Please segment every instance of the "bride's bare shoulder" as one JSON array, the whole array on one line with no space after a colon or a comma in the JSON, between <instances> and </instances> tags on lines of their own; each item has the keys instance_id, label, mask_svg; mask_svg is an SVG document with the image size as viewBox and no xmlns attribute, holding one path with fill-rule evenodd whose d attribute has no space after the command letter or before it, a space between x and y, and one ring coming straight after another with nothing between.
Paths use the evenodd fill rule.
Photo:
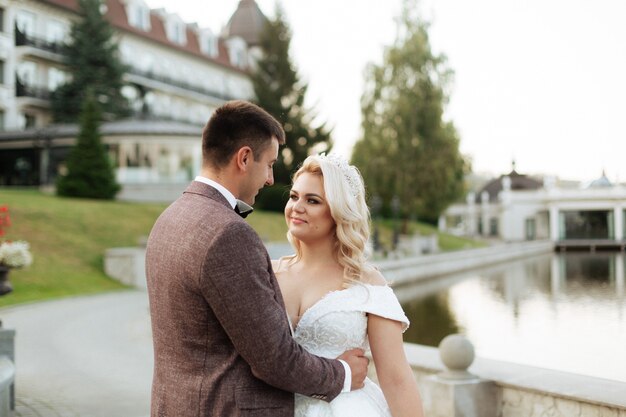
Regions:
<instances>
[{"instance_id":1,"label":"bride's bare shoulder","mask_svg":"<svg viewBox=\"0 0 626 417\"><path fill-rule=\"evenodd\" d=\"M278 272L278 269L280 265L280 259L272 259L271 261L271 265L274 272Z\"/></svg>"},{"instance_id":2,"label":"bride's bare shoulder","mask_svg":"<svg viewBox=\"0 0 626 417\"><path fill-rule=\"evenodd\" d=\"M275 273L284 272L284 271L287 267L289 265L289 261L295 256L293 255L288 255L290 256L285 256L278 259L272 259L271 262L272 268L274 272Z\"/></svg>"},{"instance_id":3,"label":"bride's bare shoulder","mask_svg":"<svg viewBox=\"0 0 626 417\"><path fill-rule=\"evenodd\" d=\"M380 286L384 286L389 285L387 281L379 270L374 266L368 263L362 271L362 282L367 284Z\"/></svg>"}]
</instances>

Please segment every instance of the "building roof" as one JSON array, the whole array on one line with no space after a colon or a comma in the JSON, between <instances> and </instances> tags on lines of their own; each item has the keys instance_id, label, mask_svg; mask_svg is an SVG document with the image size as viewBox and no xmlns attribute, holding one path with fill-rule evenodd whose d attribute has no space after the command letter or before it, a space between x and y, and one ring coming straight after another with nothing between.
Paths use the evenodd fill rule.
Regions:
<instances>
[{"instance_id":1,"label":"building roof","mask_svg":"<svg viewBox=\"0 0 626 417\"><path fill-rule=\"evenodd\" d=\"M599 188L612 187L613 185L606 175L604 170L603 169L601 177L598 178L592 181L587 187L588 188Z\"/></svg>"},{"instance_id":2,"label":"building roof","mask_svg":"<svg viewBox=\"0 0 626 417\"><path fill-rule=\"evenodd\" d=\"M155 42L168 47L191 54L203 59L229 68L242 73L241 69L231 64L229 58L224 39L219 39L218 44L218 55L213 58L203 53L198 42L198 36L187 24L186 33L187 42L184 45L178 44L169 40L166 34L164 22L158 14L153 10L150 11L151 28L148 32L134 27L129 24L126 9L120 0L105 0L107 7L106 16L113 26L124 31ZM69 11L77 13L79 9L77 0L40 0L44 3L56 6Z\"/></svg>"},{"instance_id":3,"label":"building roof","mask_svg":"<svg viewBox=\"0 0 626 417\"><path fill-rule=\"evenodd\" d=\"M256 46L260 45L261 37L267 23L267 19L258 6L255 0L240 0L238 7L231 17L227 25L224 29L224 35L228 37L233 37L237 36L243 38L249 46Z\"/></svg>"},{"instance_id":4,"label":"building roof","mask_svg":"<svg viewBox=\"0 0 626 417\"><path fill-rule=\"evenodd\" d=\"M498 200L498 194L503 190L503 186L502 182L504 177L508 176L511 181L511 190L533 190L541 188L543 186L543 182L523 174L519 174L513 166L512 171L506 175L502 175L498 178L492 180L485 185L476 195L476 202L480 204L482 193L486 191L488 194L490 203Z\"/></svg>"}]
</instances>

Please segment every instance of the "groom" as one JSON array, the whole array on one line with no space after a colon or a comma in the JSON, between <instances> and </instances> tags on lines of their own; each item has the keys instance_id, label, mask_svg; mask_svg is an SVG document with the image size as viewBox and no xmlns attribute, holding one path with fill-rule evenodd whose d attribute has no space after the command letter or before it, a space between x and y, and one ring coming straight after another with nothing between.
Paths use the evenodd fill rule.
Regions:
<instances>
[{"instance_id":1,"label":"groom","mask_svg":"<svg viewBox=\"0 0 626 417\"><path fill-rule=\"evenodd\" d=\"M192 182L182 196L163 212L153 227L147 244L146 265L155 357L151 411L151 417L196 416L234 417L239 416L294 417L294 392L329 401L341 392L362 387L368 362L359 348L346 352L337 360L324 359L307 353L293 340L280 291L268 255L260 238L241 217L241 212L250 209L259 190L273 183L272 165L277 159L279 144L284 144L284 131L278 122L260 107L244 101L231 101L217 109L204 129L202 137L203 165L201 175Z\"/></svg>"}]
</instances>

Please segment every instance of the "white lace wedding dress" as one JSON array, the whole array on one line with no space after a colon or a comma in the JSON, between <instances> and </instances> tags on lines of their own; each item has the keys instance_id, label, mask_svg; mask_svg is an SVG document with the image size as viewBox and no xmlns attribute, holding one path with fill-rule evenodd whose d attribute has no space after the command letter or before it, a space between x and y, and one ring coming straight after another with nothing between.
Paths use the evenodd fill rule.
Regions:
<instances>
[{"instance_id":1,"label":"white lace wedding dress","mask_svg":"<svg viewBox=\"0 0 626 417\"><path fill-rule=\"evenodd\" d=\"M303 315L294 331L294 339L308 351L321 357L336 358L345 351L354 348L368 349L367 332L367 312L403 323L403 330L408 329L409 322L391 288L387 286L379 286L364 284L356 284L346 289L329 293L306 311ZM295 417L392 417L382 392L374 382L366 377L364 389L343 393L330 402L319 400L296 394L295 401Z\"/></svg>"}]
</instances>

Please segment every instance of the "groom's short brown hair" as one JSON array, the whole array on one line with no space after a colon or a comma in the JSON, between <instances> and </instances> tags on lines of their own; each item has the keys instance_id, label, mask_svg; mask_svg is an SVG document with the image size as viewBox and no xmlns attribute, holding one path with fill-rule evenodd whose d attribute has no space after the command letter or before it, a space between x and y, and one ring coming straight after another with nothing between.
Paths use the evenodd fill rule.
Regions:
<instances>
[{"instance_id":1,"label":"groom's short brown hair","mask_svg":"<svg viewBox=\"0 0 626 417\"><path fill-rule=\"evenodd\" d=\"M228 102L216 109L203 130L202 139L202 150L204 163L218 168L226 165L234 154L243 146L249 146L252 150L255 160L259 157L266 147L270 145L274 136L280 144L285 144L285 133L280 123L275 118L262 108L252 103L241 100L236 100Z\"/></svg>"}]
</instances>

